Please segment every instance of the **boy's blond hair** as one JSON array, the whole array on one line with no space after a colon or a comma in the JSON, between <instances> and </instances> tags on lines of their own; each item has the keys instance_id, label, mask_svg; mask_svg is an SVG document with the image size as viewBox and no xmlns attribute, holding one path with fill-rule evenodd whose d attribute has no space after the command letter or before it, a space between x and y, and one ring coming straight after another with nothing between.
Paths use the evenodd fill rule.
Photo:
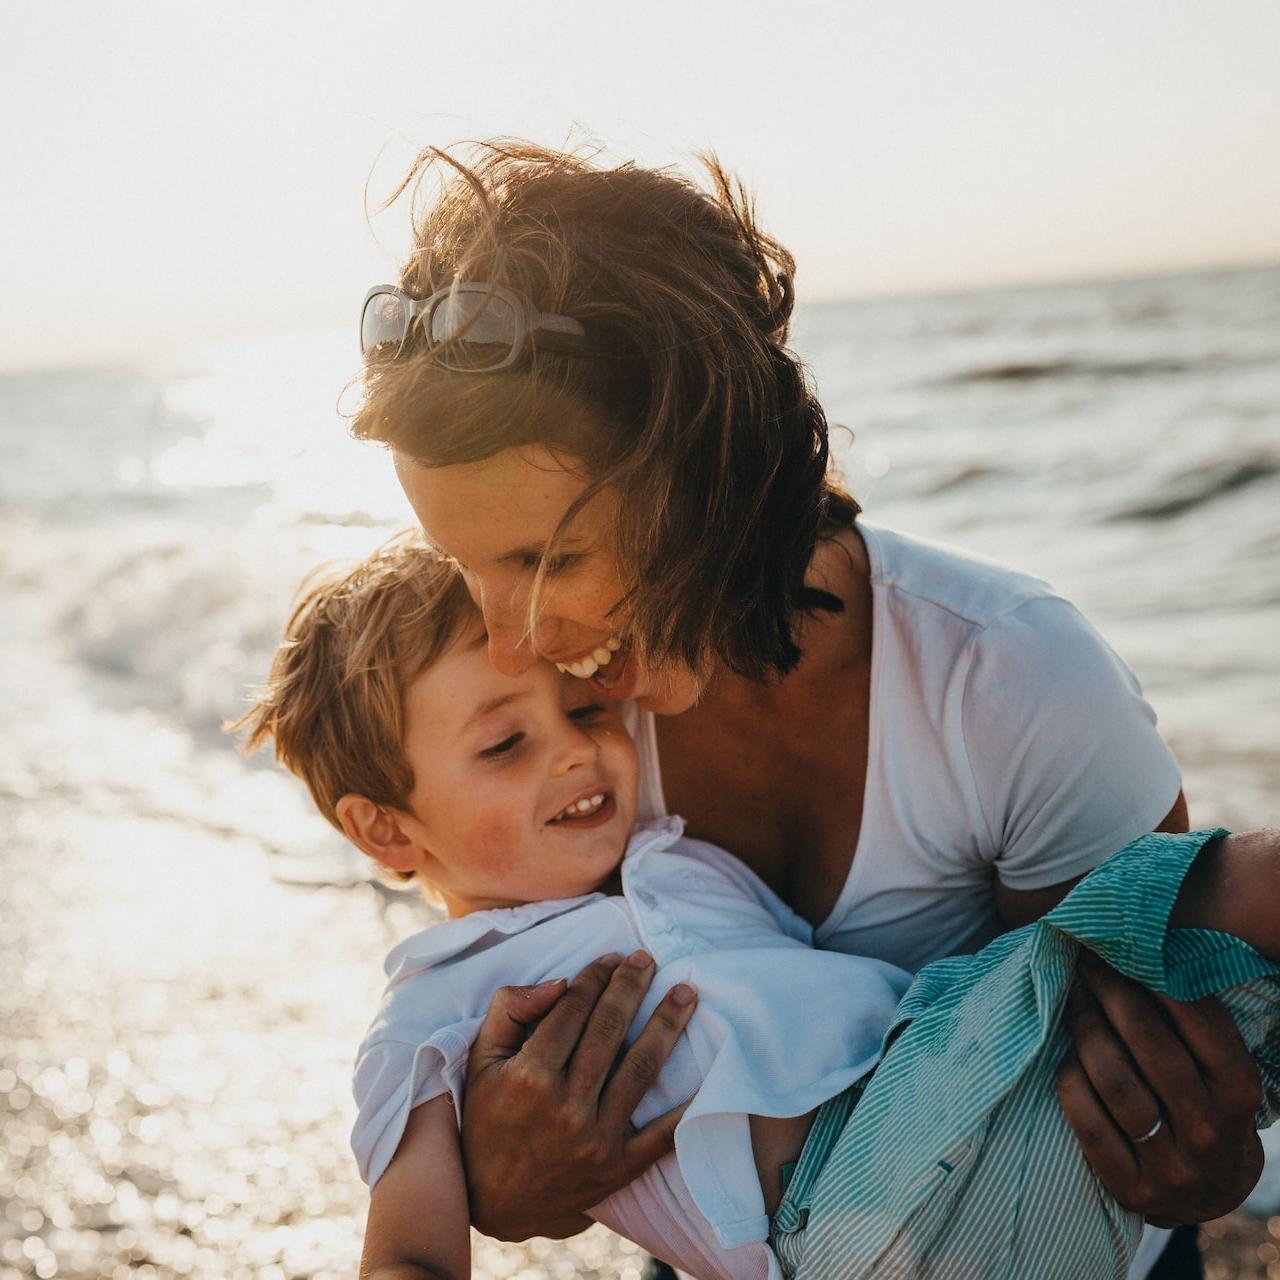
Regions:
<instances>
[{"instance_id":1,"label":"boy's blond hair","mask_svg":"<svg viewBox=\"0 0 1280 1280\"><path fill-rule=\"evenodd\" d=\"M456 565L428 546L418 530L398 534L363 561L341 569L327 566L305 579L267 678L252 708L229 728L246 732L242 747L251 753L273 738L276 758L306 783L321 814L341 831L335 808L343 795L353 793L390 807L405 809L415 781L404 753L404 694L409 684L446 651L468 620L479 618Z\"/></svg>"}]
</instances>

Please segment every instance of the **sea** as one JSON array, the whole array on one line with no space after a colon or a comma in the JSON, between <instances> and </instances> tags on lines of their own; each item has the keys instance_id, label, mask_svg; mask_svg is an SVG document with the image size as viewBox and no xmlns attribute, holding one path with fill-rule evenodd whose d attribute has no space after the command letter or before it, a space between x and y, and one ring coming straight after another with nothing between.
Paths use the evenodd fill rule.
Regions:
<instances>
[{"instance_id":1,"label":"sea","mask_svg":"<svg viewBox=\"0 0 1280 1280\"><path fill-rule=\"evenodd\" d=\"M1240 826L1280 820L1280 268L1267 268L816 305L800 309L791 342L810 369L833 426L833 446L851 488L874 520L984 554L1044 578L1083 609L1138 674L1183 767L1194 821ZM359 868L266 759L242 760L221 726L245 707L246 689L263 676L298 579L317 562L361 554L411 519L384 451L347 435L358 358L353 333L299 333L229 344L163 367L23 373L0 376L0 684L38 693L38 714L8 723L0 785L30 796L80 778L115 785L124 769L140 803L252 835L281 875L344 879ZM138 736L109 750L76 729L80 710L99 702L127 712L112 728ZM29 738L35 720L65 727L53 753Z\"/></svg>"},{"instance_id":2,"label":"sea","mask_svg":"<svg viewBox=\"0 0 1280 1280\"><path fill-rule=\"evenodd\" d=\"M287 334L228 343L159 364L0 375L0 809L6 961L20 977L0 988L0 1109L25 1094L21 1173L0 1181L0 1273L18 1275L141 1274L137 1251L149 1249L155 1274L323 1275L321 1263L286 1264L279 1217L262 1219L261 1194L185 1191L159 1138L146 1148L152 1182L101 1193L105 1225L83 1227L76 1207L57 1208L68 1180L41 1154L66 1120L55 1084L113 1077L127 1032L102 1014L114 991L171 963L173 1009L181 1009L181 983L202 982L241 1002L225 1014L265 1042L280 1028L263 1011L262 964L307 966L306 914L321 912L330 967L346 903L371 903L366 866L313 811L301 787L263 756L245 760L226 730L265 673L299 579L318 562L361 555L412 519L384 451L348 436L359 362L354 331ZM792 337L833 423L833 448L847 483L875 521L983 554L1043 578L1080 606L1138 675L1183 770L1194 825L1280 825L1280 267L1256 268L801 306ZM317 1090L342 1076L381 957L364 932L342 944L368 966L359 1000L336 1031L311 995L293 994L291 1053L323 1024L333 1047ZM342 1143L343 1082L322 1125L271 1150L277 1190L304 1140L325 1154L297 1175L296 1214L306 1217L319 1170ZM198 1131L212 1103L194 1063L185 1095L160 1052L134 1086L135 1125L151 1124L148 1089L185 1099ZM68 920L109 948L111 912L119 933L155 936L121 971L53 946ZM54 974L70 962L95 996L77 1015L85 1041L68 1049ZM358 1185L352 1177L344 1210L351 1224L324 1264L340 1275L358 1242ZM239 1231L256 1239L263 1265L220 1271ZM102 1166L101 1112L76 1131L86 1168ZM134 1071L157 1041L146 1005L132 1024ZM239 947L239 996L210 977L230 951ZM229 1157L209 1146L199 1159L214 1184ZM85 1270L59 1268L55 1251L82 1247ZM243 1228L219 1227L211 1202L245 1215ZM184 928L205 947L175 968ZM1280 1160L1263 1212L1280 1213ZM226 1088L264 1088L225 1065ZM259 1123L218 1139L241 1150ZM267 953L273 930L301 954ZM554 1274L593 1275L592 1266L555 1263ZM151 1244L131 1218L146 1201ZM521 1259L477 1274L525 1274ZM625 1274L611 1253L599 1273ZM154 905L143 900L149 884L165 887ZM218 934L208 916L237 917ZM249 1038L230 1057L252 1059Z\"/></svg>"}]
</instances>

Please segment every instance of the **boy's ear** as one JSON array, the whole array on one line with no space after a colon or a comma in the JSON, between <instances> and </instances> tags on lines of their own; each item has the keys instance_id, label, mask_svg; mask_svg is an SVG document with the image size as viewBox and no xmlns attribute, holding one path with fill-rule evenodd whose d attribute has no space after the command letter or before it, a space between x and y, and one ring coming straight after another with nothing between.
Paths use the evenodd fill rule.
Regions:
<instances>
[{"instance_id":1,"label":"boy's ear","mask_svg":"<svg viewBox=\"0 0 1280 1280\"><path fill-rule=\"evenodd\" d=\"M396 812L359 795L347 793L340 798L335 808L336 816L346 837L369 856L390 870L402 872L413 872L420 869L424 850L404 829Z\"/></svg>"}]
</instances>

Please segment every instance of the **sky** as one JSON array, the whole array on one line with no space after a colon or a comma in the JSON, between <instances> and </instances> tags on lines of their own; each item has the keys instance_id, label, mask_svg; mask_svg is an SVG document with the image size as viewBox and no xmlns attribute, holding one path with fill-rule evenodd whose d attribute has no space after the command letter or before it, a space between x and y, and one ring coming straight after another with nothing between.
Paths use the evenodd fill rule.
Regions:
<instances>
[{"instance_id":1,"label":"sky","mask_svg":"<svg viewBox=\"0 0 1280 1280\"><path fill-rule=\"evenodd\" d=\"M407 239L404 208L367 216L419 147L505 133L552 145L598 141L616 158L688 166L697 151L713 150L755 190L763 224L796 254L800 301L1280 261L1280 5L1274 0L791 0L594 2L242 0L0 0L0 369L150 362L220 340L351 325L367 286L394 278Z\"/></svg>"}]
</instances>

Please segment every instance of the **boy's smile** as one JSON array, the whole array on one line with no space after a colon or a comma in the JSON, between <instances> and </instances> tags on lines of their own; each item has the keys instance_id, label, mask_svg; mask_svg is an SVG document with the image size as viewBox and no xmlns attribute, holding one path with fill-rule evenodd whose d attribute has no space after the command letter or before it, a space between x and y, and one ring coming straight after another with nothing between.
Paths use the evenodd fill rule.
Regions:
<instances>
[{"instance_id":1,"label":"boy's smile","mask_svg":"<svg viewBox=\"0 0 1280 1280\"><path fill-rule=\"evenodd\" d=\"M636 811L636 750L613 705L599 698L589 686L540 661L515 677L498 672L490 663L479 623L467 628L447 652L406 686L404 702L404 753L415 778L407 813L397 814L402 840L411 845L412 868L442 893L451 917L482 909L576 896L599 888L618 867Z\"/></svg>"}]
</instances>

